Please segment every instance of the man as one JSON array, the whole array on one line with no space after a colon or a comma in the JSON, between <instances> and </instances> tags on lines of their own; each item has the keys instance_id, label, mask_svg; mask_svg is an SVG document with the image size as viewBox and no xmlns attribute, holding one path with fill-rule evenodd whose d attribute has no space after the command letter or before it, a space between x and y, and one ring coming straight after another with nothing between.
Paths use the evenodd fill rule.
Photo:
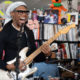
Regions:
<instances>
[{"instance_id":1,"label":"man","mask_svg":"<svg viewBox=\"0 0 80 80\"><path fill-rule=\"evenodd\" d=\"M8 20L4 20L6 21L3 29L0 34L0 69L3 70L14 71L16 68L15 62L11 64L7 64L7 62L12 60L17 57L19 51L25 47L27 46L29 47L29 51L27 52L27 56L31 54L34 50L36 50L35 42L33 33L29 28L25 26L26 21L27 23L28 16L28 12L27 5L23 2L19 1L18 3L18 1L13 3L7 8L6 15L7 17L8 15L8 19L6 18ZM46 56L50 56L51 55L51 51L48 44L44 44L42 48L41 49L42 53L37 57L34 60L34 62L42 62L46 60ZM24 61L20 61L19 59L19 64L18 66L19 70L23 71L27 68L24 67L25 65ZM18 34L20 31L22 27L24 29L22 33L21 31L20 42L18 40L19 37ZM5 55L3 60L2 58L3 54L3 49L5 51ZM2 77L2 80L9 80L7 77L7 79L4 77Z\"/></svg>"}]
</instances>

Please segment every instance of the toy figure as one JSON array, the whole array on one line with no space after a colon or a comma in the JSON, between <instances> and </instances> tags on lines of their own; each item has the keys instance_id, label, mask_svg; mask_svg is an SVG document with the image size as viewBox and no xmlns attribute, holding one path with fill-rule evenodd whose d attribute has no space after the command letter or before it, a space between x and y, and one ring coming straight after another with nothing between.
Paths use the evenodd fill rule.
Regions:
<instances>
[{"instance_id":1,"label":"toy figure","mask_svg":"<svg viewBox=\"0 0 80 80\"><path fill-rule=\"evenodd\" d=\"M66 7L65 9L64 7L61 3L61 0L52 0L52 4L51 4L50 8L54 10L58 10L59 11L58 16L59 16L58 20L58 24L61 24L61 11L64 10L62 11L67 11Z\"/></svg>"}]
</instances>

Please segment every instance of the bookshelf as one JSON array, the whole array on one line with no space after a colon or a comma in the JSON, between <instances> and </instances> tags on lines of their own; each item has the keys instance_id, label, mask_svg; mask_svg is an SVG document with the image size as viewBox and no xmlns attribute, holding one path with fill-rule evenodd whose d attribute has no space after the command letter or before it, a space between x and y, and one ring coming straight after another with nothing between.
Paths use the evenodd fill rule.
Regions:
<instances>
[{"instance_id":1,"label":"bookshelf","mask_svg":"<svg viewBox=\"0 0 80 80\"><path fill-rule=\"evenodd\" d=\"M62 60L67 60L72 59L70 60L75 60L79 57L77 57L78 53L78 46L79 48L78 44L80 43L80 40L76 38L77 33L77 27L75 28L66 34L60 35L57 39L53 41L51 45L55 43L56 45L57 43L57 50L56 48L57 52L59 49L59 45L62 44L63 44L67 55L67 58L64 58L63 56ZM38 47L41 45L51 37L55 35L57 33L55 32L59 32L57 31L64 27L67 27L64 25L65 26L59 25L55 24L57 25L49 24L40 23L40 29L39 27L40 31L39 35L40 35L39 39L34 40L38 43ZM71 35L75 33L76 35ZM69 37L73 37L71 38L69 40ZM65 39L62 38L66 37L65 38ZM54 48L53 51L55 51ZM63 54L65 54L64 51ZM45 30L46 28L46 32ZM63 51L63 48L62 49Z\"/></svg>"},{"instance_id":2,"label":"bookshelf","mask_svg":"<svg viewBox=\"0 0 80 80\"><path fill-rule=\"evenodd\" d=\"M59 64L66 68L74 72L77 71L75 72L80 73L80 67L79 69L80 64L80 60L79 62L80 57L76 56L79 54L80 54L80 52L77 52L80 50L80 46L77 45L80 43L79 37L78 39L79 36L76 37L78 31L78 27L77 29L78 26L75 27L77 28L75 28L66 34L62 35L60 35L57 39L53 41L51 45L55 43L57 44L57 48L54 50L53 48L53 52L57 53L55 54L57 55L61 49L61 51L60 54L61 52L60 58L56 58L58 57L56 56L52 58L51 59L51 60L46 63L50 63L53 64L56 63L58 64L61 63ZM41 38L34 40L40 44L38 46L42 45L45 41L47 41L50 37L55 35L57 31L64 27L66 27L66 25L62 26L64 25L59 25L55 24L57 25L49 24L40 23L40 31L41 29L40 33L40 37ZM74 78L74 74L66 71L62 69L60 69L60 75L62 79L63 80L67 79L65 80L72 79L73 76ZM68 57L67 58L63 55L61 55L66 53L63 51L63 50L65 47L65 50ZM60 47L62 48L59 48L60 44L63 44L64 46L64 48ZM72 35L75 33L76 35ZM70 39L66 39L68 38L70 37ZM46 32L45 30L46 28ZM64 37L65 39L63 39Z\"/></svg>"}]
</instances>

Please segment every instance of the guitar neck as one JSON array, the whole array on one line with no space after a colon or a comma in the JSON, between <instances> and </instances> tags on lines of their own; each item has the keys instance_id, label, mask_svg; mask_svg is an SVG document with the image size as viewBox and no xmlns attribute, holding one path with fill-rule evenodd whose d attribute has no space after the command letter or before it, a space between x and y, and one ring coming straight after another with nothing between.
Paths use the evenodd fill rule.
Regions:
<instances>
[{"instance_id":1,"label":"guitar neck","mask_svg":"<svg viewBox=\"0 0 80 80\"><path fill-rule=\"evenodd\" d=\"M41 47L44 45L41 45L37 50L32 53L29 57L24 60L26 64L29 64L35 57L41 53ZM51 38L47 41L44 43L50 44L60 35L59 31L55 36Z\"/></svg>"},{"instance_id":2,"label":"guitar neck","mask_svg":"<svg viewBox=\"0 0 80 80\"><path fill-rule=\"evenodd\" d=\"M41 53L41 47L40 47L35 51L29 56L27 56L29 57L25 59L24 62L27 64L29 64L37 55Z\"/></svg>"},{"instance_id":3,"label":"guitar neck","mask_svg":"<svg viewBox=\"0 0 80 80\"><path fill-rule=\"evenodd\" d=\"M50 45L53 41L57 39L58 36L62 34L66 34L70 29L75 27L75 24L73 24L60 30L54 35L55 36L51 38L47 41L45 43ZM32 53L29 57L24 60L25 63L28 64L38 55L41 53L41 47L44 45L41 45L37 50Z\"/></svg>"},{"instance_id":4,"label":"guitar neck","mask_svg":"<svg viewBox=\"0 0 80 80\"><path fill-rule=\"evenodd\" d=\"M47 41L45 42L50 45L53 41L57 39L57 38L60 34L60 32L57 32L55 36L51 38Z\"/></svg>"}]
</instances>

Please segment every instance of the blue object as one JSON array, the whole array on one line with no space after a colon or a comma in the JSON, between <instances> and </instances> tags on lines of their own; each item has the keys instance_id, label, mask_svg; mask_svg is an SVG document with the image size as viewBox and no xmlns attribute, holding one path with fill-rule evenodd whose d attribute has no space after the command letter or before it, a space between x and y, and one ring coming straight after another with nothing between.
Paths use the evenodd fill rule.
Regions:
<instances>
[{"instance_id":1,"label":"blue object","mask_svg":"<svg viewBox=\"0 0 80 80\"><path fill-rule=\"evenodd\" d=\"M37 76L42 77L46 80L48 80L48 78L49 76L54 77L59 77L59 71L57 65L58 64L48 64L44 62L40 62L38 63L34 63L33 67L37 67L38 68L37 72L34 73L33 76Z\"/></svg>"}]
</instances>

